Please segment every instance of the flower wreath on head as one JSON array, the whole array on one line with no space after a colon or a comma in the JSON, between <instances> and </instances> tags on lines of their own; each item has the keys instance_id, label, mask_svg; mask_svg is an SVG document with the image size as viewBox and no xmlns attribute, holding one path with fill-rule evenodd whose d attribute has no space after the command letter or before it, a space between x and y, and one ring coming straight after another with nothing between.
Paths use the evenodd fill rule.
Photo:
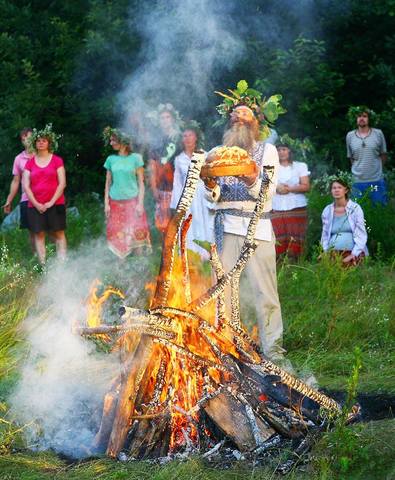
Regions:
<instances>
[{"instance_id":1,"label":"flower wreath on head","mask_svg":"<svg viewBox=\"0 0 395 480\"><path fill-rule=\"evenodd\" d=\"M364 105L359 105L361 106L351 106L348 111L347 114L347 119L349 123L352 127L355 127L357 117L363 113L367 113L369 117L369 126L372 127L376 125L378 121L378 115L371 109Z\"/></svg>"},{"instance_id":2,"label":"flower wreath on head","mask_svg":"<svg viewBox=\"0 0 395 480\"><path fill-rule=\"evenodd\" d=\"M195 120L191 120L185 122L183 129L184 133L187 130L191 130L195 133L197 138L196 147L198 149L202 149L204 148L205 140L205 136L201 128L201 127L200 123Z\"/></svg>"},{"instance_id":3,"label":"flower wreath on head","mask_svg":"<svg viewBox=\"0 0 395 480\"><path fill-rule=\"evenodd\" d=\"M229 118L232 111L239 106L246 106L251 110L257 119L260 125L260 140L263 140L270 135L270 128L277 119L279 115L287 112L281 105L282 95L278 94L270 96L267 100L258 90L249 87L247 81L241 79L234 90L228 89L228 94L223 93L216 91L216 93L224 98L223 102L216 107L219 114L223 117L213 125L219 125L225 123Z\"/></svg>"},{"instance_id":4,"label":"flower wreath on head","mask_svg":"<svg viewBox=\"0 0 395 480\"><path fill-rule=\"evenodd\" d=\"M124 132L119 129L110 127L111 126L108 126L104 128L102 135L104 142L106 146L110 145L111 136L112 137L116 137L119 143L123 145L127 145L131 147L132 143L132 140L130 136Z\"/></svg>"},{"instance_id":5,"label":"flower wreath on head","mask_svg":"<svg viewBox=\"0 0 395 480\"><path fill-rule=\"evenodd\" d=\"M32 128L32 133L30 137L28 137L28 148L32 151L36 151L36 143L39 138L46 138L49 142L49 146L48 150L51 152L57 151L58 147L58 142L62 135L60 134L56 134L53 130L52 123L48 123L43 129L39 130L36 128Z\"/></svg>"},{"instance_id":6,"label":"flower wreath on head","mask_svg":"<svg viewBox=\"0 0 395 480\"><path fill-rule=\"evenodd\" d=\"M346 185L350 192L352 187L353 181L353 177L351 172L345 171L339 171L334 174L328 175L330 174L325 174L321 177L316 180L315 184L318 188L323 194L328 194L330 191L332 183L336 181L339 181Z\"/></svg>"},{"instance_id":7,"label":"flower wreath on head","mask_svg":"<svg viewBox=\"0 0 395 480\"><path fill-rule=\"evenodd\" d=\"M290 149L294 160L306 162L308 155L313 153L314 147L309 138L300 139L291 137L286 133L281 135L276 143L276 147L284 146Z\"/></svg>"},{"instance_id":8,"label":"flower wreath on head","mask_svg":"<svg viewBox=\"0 0 395 480\"><path fill-rule=\"evenodd\" d=\"M174 118L175 126L180 129L184 127L184 123L179 113L171 103L160 103L155 110L148 112L147 116L152 122L155 126L159 126L159 119L160 115L164 112L170 112Z\"/></svg>"}]
</instances>

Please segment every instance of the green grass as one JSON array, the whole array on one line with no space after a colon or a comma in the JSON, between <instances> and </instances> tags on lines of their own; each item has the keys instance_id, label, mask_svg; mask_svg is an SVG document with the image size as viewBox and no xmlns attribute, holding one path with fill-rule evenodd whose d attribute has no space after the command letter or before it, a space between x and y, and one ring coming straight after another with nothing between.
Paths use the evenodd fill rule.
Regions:
<instances>
[{"instance_id":1,"label":"green grass","mask_svg":"<svg viewBox=\"0 0 395 480\"><path fill-rule=\"evenodd\" d=\"M271 480L284 477L273 474L273 470L276 463L272 461L270 465L253 467L243 462L238 462L226 469L221 465L209 464L195 457L183 463L175 462L162 466L155 465L145 462L134 462L122 463L103 458L70 464L59 458L56 454L49 452L39 453L23 452L0 456L0 480L43 480L48 479L89 480L93 479L102 480L217 480L256 480L260 479ZM343 475L332 471L331 464L333 463L331 437L322 437L312 451L313 459L311 463L290 473L286 478L290 480L308 479L319 480L343 479L348 480L392 480L395 476L394 456L395 452L393 437L395 429L395 420L386 420L357 425L349 428L357 435L359 452L354 452L359 460L365 460L357 464L353 470Z\"/></svg>"},{"instance_id":2,"label":"green grass","mask_svg":"<svg viewBox=\"0 0 395 480\"><path fill-rule=\"evenodd\" d=\"M307 261L295 265L285 262L278 269L279 289L285 328L284 343L294 367L303 376L313 372L322 388L345 391L354 363L354 349L357 345L362 351L362 367L359 380L359 392L395 393L394 361L395 309L395 263L390 261L370 260L356 269L346 270L324 258L321 262ZM25 232L15 231L0 236L0 480L13 479L153 479L231 479L267 479L278 478L273 474L274 462L267 466L256 468L240 463L226 469L194 459L184 463L175 462L161 467L142 462L124 464L104 458L69 464L53 453L34 453L26 451L20 429L10 421L6 399L18 379L18 368L23 362L26 347L21 323L32 303L41 274L31 256ZM308 465L290 474L290 479L371 479L395 479L393 463L395 420L389 419L350 427L351 439L344 438L344 442L356 442L355 454L358 460L345 474L336 470L336 453L333 449L331 432L321 438L314 450L314 460ZM79 207L81 217L70 219L67 234L71 250L94 239L100 240L103 229L101 206L92 197L84 197ZM251 309L247 290L242 289L243 318L248 327L253 327L254 314ZM152 256L147 265L150 274L154 275L158 267L158 256ZM115 276L116 286L124 288L128 280ZM125 271L134 267L132 261Z\"/></svg>"}]
</instances>

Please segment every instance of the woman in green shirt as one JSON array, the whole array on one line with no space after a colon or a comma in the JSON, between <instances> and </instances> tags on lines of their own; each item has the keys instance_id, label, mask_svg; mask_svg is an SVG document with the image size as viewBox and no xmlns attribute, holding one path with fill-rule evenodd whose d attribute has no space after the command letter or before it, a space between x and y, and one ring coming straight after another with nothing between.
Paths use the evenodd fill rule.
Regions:
<instances>
[{"instance_id":1,"label":"woman in green shirt","mask_svg":"<svg viewBox=\"0 0 395 480\"><path fill-rule=\"evenodd\" d=\"M106 177L104 198L105 212L107 223L107 241L110 250L120 258L124 258L134 250L139 255L144 247L150 248L150 234L144 206L144 192L145 194L143 160L141 155L137 153L132 153L131 140L120 130L107 127L104 131L103 135L106 143L110 145L116 153L108 156L104 164L105 169L107 170Z\"/></svg>"}]
</instances>

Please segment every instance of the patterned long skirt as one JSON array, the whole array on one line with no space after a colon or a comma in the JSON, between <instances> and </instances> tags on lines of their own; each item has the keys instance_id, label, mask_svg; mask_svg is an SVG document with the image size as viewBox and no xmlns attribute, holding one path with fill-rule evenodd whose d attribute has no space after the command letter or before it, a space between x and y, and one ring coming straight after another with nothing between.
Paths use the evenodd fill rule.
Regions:
<instances>
[{"instance_id":1,"label":"patterned long skirt","mask_svg":"<svg viewBox=\"0 0 395 480\"><path fill-rule=\"evenodd\" d=\"M276 237L276 255L287 254L292 257L297 257L301 255L303 250L308 221L307 211L306 206L285 211L273 211L271 217L273 229Z\"/></svg>"},{"instance_id":2,"label":"patterned long skirt","mask_svg":"<svg viewBox=\"0 0 395 480\"><path fill-rule=\"evenodd\" d=\"M172 193L171 191L158 191L159 197L156 203L155 212L155 223L156 227L160 232L164 233L166 230L171 217L170 205Z\"/></svg>"},{"instance_id":3,"label":"patterned long skirt","mask_svg":"<svg viewBox=\"0 0 395 480\"><path fill-rule=\"evenodd\" d=\"M138 202L137 198L116 201L109 198L110 208L110 214L107 223L107 240L109 249L120 258L124 258L130 254L134 248L149 247L151 246L149 229L145 210L140 217L136 212L136 207Z\"/></svg>"}]
</instances>

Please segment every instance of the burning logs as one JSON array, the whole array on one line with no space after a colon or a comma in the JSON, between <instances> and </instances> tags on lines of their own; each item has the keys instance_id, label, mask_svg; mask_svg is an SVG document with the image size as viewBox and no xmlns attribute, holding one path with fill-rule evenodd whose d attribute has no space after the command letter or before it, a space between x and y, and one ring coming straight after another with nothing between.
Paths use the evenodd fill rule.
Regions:
<instances>
[{"instance_id":1,"label":"burning logs","mask_svg":"<svg viewBox=\"0 0 395 480\"><path fill-rule=\"evenodd\" d=\"M191 219L185 219L195 191L204 154L193 155L185 187L176 212L169 225L165 238L161 266L155 294L148 311L124 307L120 310L122 323L114 326L96 325L92 328L82 327L78 330L81 335L115 335L119 337L118 345L123 345L121 373L104 399L102 419L96 438L96 446L115 458L122 452L130 457L142 458L196 451L216 452L226 441L247 454L261 452L278 445L285 439L297 440L304 449L309 432L321 429L330 418L340 413L341 409L337 402L304 383L262 356L258 347L242 327L237 296L240 274L256 247L255 232L262 210L270 178L262 182L260 194L250 221L246 238L239 259L229 273L225 274L215 246L211 246L211 264L217 282L201 295L196 295L189 267L185 238ZM224 292L226 285L231 287L233 297L231 318L227 318L224 306ZM178 240L181 245L181 260L176 259ZM356 406L352 418L359 414Z\"/></svg>"}]
</instances>

